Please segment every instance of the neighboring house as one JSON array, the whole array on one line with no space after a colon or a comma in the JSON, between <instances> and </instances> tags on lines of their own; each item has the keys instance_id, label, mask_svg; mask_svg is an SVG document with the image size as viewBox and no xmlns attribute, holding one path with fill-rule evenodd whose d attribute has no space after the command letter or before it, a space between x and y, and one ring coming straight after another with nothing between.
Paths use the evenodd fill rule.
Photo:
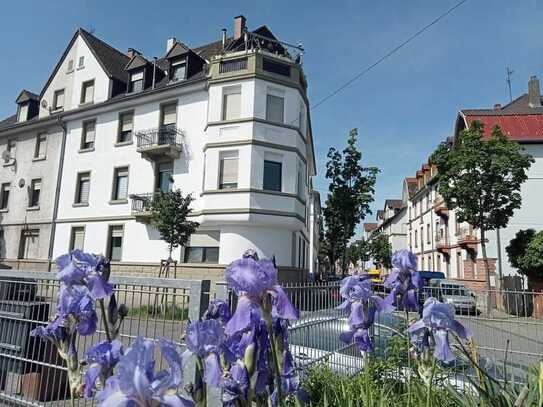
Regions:
<instances>
[{"instance_id":1,"label":"neighboring house","mask_svg":"<svg viewBox=\"0 0 543 407\"><path fill-rule=\"evenodd\" d=\"M408 245L417 256L420 270L443 271L448 278L460 280L472 288L477 289L484 288L486 283L485 271L481 249L479 232L469 224L457 222L455 210L449 210L437 192L435 180L436 168L427 162L416 174L416 188L411 188L412 178L406 178L404 185L404 197L408 188ZM516 211L505 229L489 232L487 246L491 275L491 285L496 286L496 274L506 276L517 274L508 261L505 249L518 230L527 228L542 229L540 205L541 200L540 193L543 188L543 109L538 79L531 76L529 83L529 92L504 106L496 105L494 109L479 109L461 110L456 121L454 137L458 137L461 131L468 127L475 121L483 122L485 129L485 136L489 137L494 126L498 125L509 139L519 142L527 152L533 156L535 160L528 173L528 179L521 188L522 207Z\"/></svg>"},{"instance_id":2,"label":"neighboring house","mask_svg":"<svg viewBox=\"0 0 543 407\"><path fill-rule=\"evenodd\" d=\"M401 199L387 199L382 210L378 211L377 220L379 221L377 226L372 233L381 233L388 237L389 242L391 246L392 254L396 251L406 249L407 247L406 239L407 235L406 231L407 227L407 212L406 208L407 202L405 202Z\"/></svg>"},{"instance_id":3,"label":"neighboring house","mask_svg":"<svg viewBox=\"0 0 543 407\"><path fill-rule=\"evenodd\" d=\"M36 139L36 125L54 126L58 134L47 146L53 168L41 171L48 187L54 185L59 164L61 169L57 197L48 196L52 206L57 199L56 215L47 215L54 232L50 243L46 238L40 245L52 245L52 251L40 251L36 258L49 260L73 248L106 254L119 269L154 267L159 260L167 257L167 246L150 223L149 208L155 193L178 188L194 197L193 219L201 224L185 250L174 252L174 258L190 265L223 266L235 259L248 247L255 248L261 256L274 256L279 267L295 270L315 268L318 249L319 196L313 190L312 182L316 169L307 95L307 83L302 68L300 50L286 48L265 25L250 32L242 15L235 18L233 35L195 49L173 38L168 40L163 57L150 61L132 47L124 54L82 29L77 31L47 81L39 97L33 96L33 105L39 105L39 114L28 123L0 122L0 142L6 143L10 134L26 132ZM10 238L5 259L13 259L15 240ZM28 167L19 174L31 182L32 176ZM10 205L21 205L20 198L10 196ZM2 176L2 183L13 182L12 178Z\"/></svg>"},{"instance_id":4,"label":"neighboring house","mask_svg":"<svg viewBox=\"0 0 543 407\"><path fill-rule=\"evenodd\" d=\"M378 227L378 224L376 223L364 223L363 228L363 240L368 241L371 237L372 232Z\"/></svg>"}]
</instances>

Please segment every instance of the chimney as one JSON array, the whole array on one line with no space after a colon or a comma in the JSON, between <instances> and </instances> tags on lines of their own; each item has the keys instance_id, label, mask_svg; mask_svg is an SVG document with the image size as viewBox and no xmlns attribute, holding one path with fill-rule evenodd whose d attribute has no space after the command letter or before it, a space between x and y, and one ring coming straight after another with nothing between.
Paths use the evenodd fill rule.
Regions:
<instances>
[{"instance_id":1,"label":"chimney","mask_svg":"<svg viewBox=\"0 0 543 407\"><path fill-rule=\"evenodd\" d=\"M498 103L494 105L494 110L499 110L497 111L501 110L502 107L501 104Z\"/></svg>"},{"instance_id":2,"label":"chimney","mask_svg":"<svg viewBox=\"0 0 543 407\"><path fill-rule=\"evenodd\" d=\"M222 48L224 49L226 45L227 30L224 28L220 31L222 31L222 37L221 35L222 44Z\"/></svg>"},{"instance_id":3,"label":"chimney","mask_svg":"<svg viewBox=\"0 0 543 407\"><path fill-rule=\"evenodd\" d=\"M177 41L175 37L171 37L173 38L169 38L167 41L166 53L170 51Z\"/></svg>"},{"instance_id":4,"label":"chimney","mask_svg":"<svg viewBox=\"0 0 543 407\"><path fill-rule=\"evenodd\" d=\"M242 15L240 15L234 18L234 37L233 35L234 40L241 38L246 28L246 18Z\"/></svg>"},{"instance_id":5,"label":"chimney","mask_svg":"<svg viewBox=\"0 0 543 407\"><path fill-rule=\"evenodd\" d=\"M530 107L541 107L541 101L540 86L538 78L535 76L531 76L528 83L528 99Z\"/></svg>"},{"instance_id":6,"label":"chimney","mask_svg":"<svg viewBox=\"0 0 543 407\"><path fill-rule=\"evenodd\" d=\"M141 55L141 53L135 49L133 48L128 48L127 53L126 55L130 58L132 58L136 55Z\"/></svg>"}]
</instances>

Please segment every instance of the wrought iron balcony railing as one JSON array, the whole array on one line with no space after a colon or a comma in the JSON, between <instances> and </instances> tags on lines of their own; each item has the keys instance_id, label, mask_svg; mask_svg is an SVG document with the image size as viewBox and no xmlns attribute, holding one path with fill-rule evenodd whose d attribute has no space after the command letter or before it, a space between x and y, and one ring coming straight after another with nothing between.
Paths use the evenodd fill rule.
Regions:
<instances>
[{"instance_id":1,"label":"wrought iron balcony railing","mask_svg":"<svg viewBox=\"0 0 543 407\"><path fill-rule=\"evenodd\" d=\"M145 193L141 194L134 194L130 196L132 202L131 209L132 215L136 217L136 220L145 220L150 218L152 205L154 199L157 194L155 193Z\"/></svg>"},{"instance_id":2,"label":"wrought iron balcony railing","mask_svg":"<svg viewBox=\"0 0 543 407\"><path fill-rule=\"evenodd\" d=\"M177 158L182 149L184 138L184 133L174 125L168 125L152 129L136 132L137 150L145 156L152 159L165 155L173 158Z\"/></svg>"}]
</instances>

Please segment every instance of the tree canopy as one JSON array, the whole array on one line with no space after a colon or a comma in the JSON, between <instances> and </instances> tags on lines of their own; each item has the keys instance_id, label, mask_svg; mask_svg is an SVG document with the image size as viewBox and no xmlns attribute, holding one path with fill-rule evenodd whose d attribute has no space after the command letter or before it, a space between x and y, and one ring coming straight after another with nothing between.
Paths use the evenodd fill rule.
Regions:
<instances>
[{"instance_id":1,"label":"tree canopy","mask_svg":"<svg viewBox=\"0 0 543 407\"><path fill-rule=\"evenodd\" d=\"M516 268L518 272L529 277L543 279L543 232L537 232L533 229L519 230L515 237L510 242L506 249L511 265Z\"/></svg>"},{"instance_id":2,"label":"tree canopy","mask_svg":"<svg viewBox=\"0 0 543 407\"><path fill-rule=\"evenodd\" d=\"M191 235L197 230L199 223L194 221L187 220L188 215L191 213L190 205L193 200L191 195L184 196L180 190L165 192L159 192L154 198L151 205L151 223L160 233L163 239L168 245L170 259L173 249L187 244Z\"/></svg>"},{"instance_id":3,"label":"tree canopy","mask_svg":"<svg viewBox=\"0 0 543 407\"><path fill-rule=\"evenodd\" d=\"M373 235L369 242L371 256L376 264L386 268L390 268L391 266L392 247L389 241L388 236L383 233L378 233Z\"/></svg>"}]
</instances>

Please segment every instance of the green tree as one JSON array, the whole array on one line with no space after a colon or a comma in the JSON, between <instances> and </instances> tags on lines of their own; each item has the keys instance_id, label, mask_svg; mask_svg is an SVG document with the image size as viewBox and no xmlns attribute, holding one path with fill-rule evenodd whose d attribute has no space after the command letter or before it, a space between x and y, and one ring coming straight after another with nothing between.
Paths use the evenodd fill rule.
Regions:
<instances>
[{"instance_id":1,"label":"green tree","mask_svg":"<svg viewBox=\"0 0 543 407\"><path fill-rule=\"evenodd\" d=\"M537 232L533 229L519 230L515 237L510 242L506 249L510 263L514 267L522 274L530 277L539 279L543 278L543 232Z\"/></svg>"},{"instance_id":2,"label":"green tree","mask_svg":"<svg viewBox=\"0 0 543 407\"><path fill-rule=\"evenodd\" d=\"M391 266L392 247L389 241L388 236L382 233L377 233L371 236L369 243L371 256L376 264L386 268L390 268Z\"/></svg>"},{"instance_id":3,"label":"green tree","mask_svg":"<svg viewBox=\"0 0 543 407\"><path fill-rule=\"evenodd\" d=\"M335 272L335 262L341 258L342 273L346 274L347 262L346 250L348 242L354 235L356 226L365 218L366 214L371 213L369 205L374 200L374 188L378 169L374 167L365 167L361 166L362 154L356 147L358 135L357 129L352 129L347 140L347 147L341 152L331 147L328 154L326 178L330 180L329 191L323 212L326 226L325 236L328 243L328 257Z\"/></svg>"},{"instance_id":4,"label":"green tree","mask_svg":"<svg viewBox=\"0 0 543 407\"><path fill-rule=\"evenodd\" d=\"M184 196L180 190L165 192L159 192L157 196L153 199L151 206L151 223L160 233L164 241L168 244L169 254L168 260L171 260L171 256L173 249L180 246L184 247L188 242L191 235L197 230L199 223L187 220L187 218L191 212L190 205L193 200L191 195Z\"/></svg>"},{"instance_id":5,"label":"green tree","mask_svg":"<svg viewBox=\"0 0 543 407\"><path fill-rule=\"evenodd\" d=\"M437 175L438 191L442 196L450 209L456 209L457 222L466 222L479 230L482 252L486 275L486 287L490 291L490 271L486 248L486 237L487 231L505 227L514 211L521 206L520 187L527 178L527 172L534 160L530 155L524 153L522 148L518 143L508 140L499 127L494 127L489 138L485 139L483 125L479 122L473 122L470 129L463 130L453 143L447 142L441 143L430 159L436 166L438 171ZM486 311L490 312L490 296L488 296Z\"/></svg>"},{"instance_id":6,"label":"green tree","mask_svg":"<svg viewBox=\"0 0 543 407\"><path fill-rule=\"evenodd\" d=\"M357 240L350 244L347 250L347 257L348 263L352 263L356 266L360 262L364 263L370 260L371 256L370 245L368 241L361 239Z\"/></svg>"}]
</instances>

